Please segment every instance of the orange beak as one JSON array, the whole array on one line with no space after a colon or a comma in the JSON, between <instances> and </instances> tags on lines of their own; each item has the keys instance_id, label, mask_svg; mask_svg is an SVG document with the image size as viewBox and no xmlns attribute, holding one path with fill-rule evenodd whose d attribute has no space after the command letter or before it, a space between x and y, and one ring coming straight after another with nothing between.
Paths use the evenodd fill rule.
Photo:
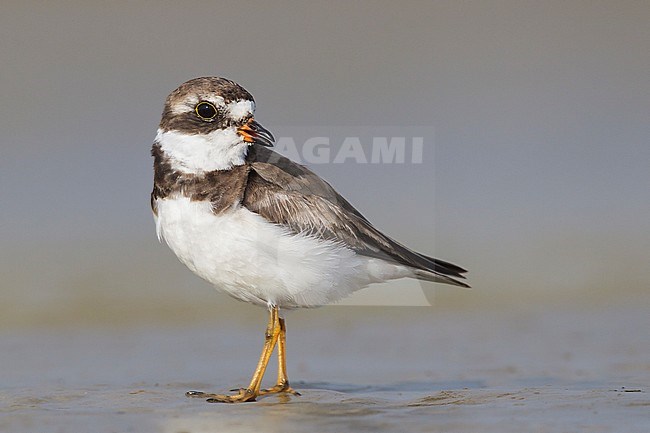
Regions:
<instances>
[{"instance_id":1,"label":"orange beak","mask_svg":"<svg viewBox=\"0 0 650 433\"><path fill-rule=\"evenodd\" d=\"M237 133L242 136L244 141L251 144L255 143L267 147L272 147L275 140L272 134L258 123L251 117L244 125L237 129Z\"/></svg>"}]
</instances>

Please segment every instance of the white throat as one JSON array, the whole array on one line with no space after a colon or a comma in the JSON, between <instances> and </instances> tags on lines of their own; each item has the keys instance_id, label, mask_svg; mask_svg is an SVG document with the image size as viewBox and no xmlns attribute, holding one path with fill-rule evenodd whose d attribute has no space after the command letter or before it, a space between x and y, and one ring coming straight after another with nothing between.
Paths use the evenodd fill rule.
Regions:
<instances>
[{"instance_id":1,"label":"white throat","mask_svg":"<svg viewBox=\"0 0 650 433\"><path fill-rule=\"evenodd\" d=\"M235 166L244 164L247 152L248 145L236 131L234 127L216 130L208 134L200 134L190 135L175 131L164 131L158 129L155 141L160 145L162 150L169 158L172 169L187 173L198 173L219 170L227 170Z\"/></svg>"}]
</instances>

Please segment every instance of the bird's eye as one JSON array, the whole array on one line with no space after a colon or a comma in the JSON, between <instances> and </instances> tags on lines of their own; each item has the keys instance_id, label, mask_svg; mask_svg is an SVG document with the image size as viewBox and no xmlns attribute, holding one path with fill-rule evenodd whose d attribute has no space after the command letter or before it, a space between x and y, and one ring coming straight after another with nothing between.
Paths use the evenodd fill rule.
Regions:
<instances>
[{"instance_id":1,"label":"bird's eye","mask_svg":"<svg viewBox=\"0 0 650 433\"><path fill-rule=\"evenodd\" d=\"M195 108L195 111L200 118L207 121L214 119L217 114L217 109L212 103L203 101L197 104Z\"/></svg>"}]
</instances>

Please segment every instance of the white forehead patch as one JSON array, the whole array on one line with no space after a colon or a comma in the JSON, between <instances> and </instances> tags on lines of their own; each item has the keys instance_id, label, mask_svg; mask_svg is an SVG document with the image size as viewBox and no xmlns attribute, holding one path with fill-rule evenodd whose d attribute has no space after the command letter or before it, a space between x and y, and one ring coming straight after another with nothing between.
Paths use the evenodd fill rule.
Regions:
<instances>
[{"instance_id":1,"label":"white forehead patch","mask_svg":"<svg viewBox=\"0 0 650 433\"><path fill-rule=\"evenodd\" d=\"M245 100L239 100L227 104L227 109L229 113L231 118L236 121L247 117L253 114L255 109L255 105L253 101Z\"/></svg>"}]
</instances>

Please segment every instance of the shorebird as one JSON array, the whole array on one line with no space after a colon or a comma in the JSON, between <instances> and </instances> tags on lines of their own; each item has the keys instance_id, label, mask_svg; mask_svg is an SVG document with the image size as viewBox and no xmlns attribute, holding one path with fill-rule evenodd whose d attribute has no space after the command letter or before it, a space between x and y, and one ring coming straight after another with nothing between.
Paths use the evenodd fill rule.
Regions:
<instances>
[{"instance_id":1,"label":"shorebird","mask_svg":"<svg viewBox=\"0 0 650 433\"><path fill-rule=\"evenodd\" d=\"M234 298L268 308L269 317L263 350L250 384L231 395L189 391L188 396L205 398L210 402L238 402L253 401L260 396L276 393L298 394L290 385L286 370L286 326L280 310L320 306L334 302L370 284L406 277L467 287L461 280L466 271L459 266L418 253L385 236L325 181L308 169L270 150L274 142L273 135L254 119L255 102L251 94L235 82L220 77L205 77L191 80L181 85L167 97L152 151L154 159L154 184L151 201L158 238L164 240L182 263L199 276ZM268 362L276 346L278 354L278 377L276 385L269 389L261 389L261 382Z\"/></svg>"}]
</instances>

